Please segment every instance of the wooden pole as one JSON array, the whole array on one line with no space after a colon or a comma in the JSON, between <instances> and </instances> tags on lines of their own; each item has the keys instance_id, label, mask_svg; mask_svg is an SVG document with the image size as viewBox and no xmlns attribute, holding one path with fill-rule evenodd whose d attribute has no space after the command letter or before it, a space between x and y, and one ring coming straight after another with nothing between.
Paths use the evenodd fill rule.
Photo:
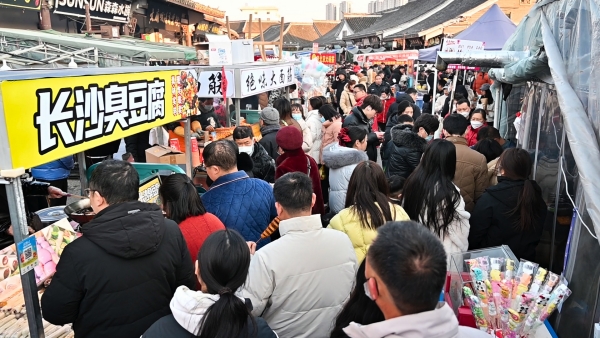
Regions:
<instances>
[{"instance_id":1,"label":"wooden pole","mask_svg":"<svg viewBox=\"0 0 600 338\"><path fill-rule=\"evenodd\" d=\"M264 43L265 41L263 28L261 18L258 19L260 33L261 37L261 41ZM265 62L267 61L264 44L260 44L262 45L259 45L261 56L263 60L263 62Z\"/></svg>"},{"instance_id":2,"label":"wooden pole","mask_svg":"<svg viewBox=\"0 0 600 338\"><path fill-rule=\"evenodd\" d=\"M230 17L226 16L226 27L229 40L230 39L231 39L230 25L229 18Z\"/></svg>"},{"instance_id":3,"label":"wooden pole","mask_svg":"<svg viewBox=\"0 0 600 338\"><path fill-rule=\"evenodd\" d=\"M245 37L248 39L252 39L253 43L253 56L254 54L254 48L256 45L256 43L253 38L252 33L252 24L253 18L251 13L249 16L249 20L247 24L248 25L248 31L247 34L249 35Z\"/></svg>"},{"instance_id":4,"label":"wooden pole","mask_svg":"<svg viewBox=\"0 0 600 338\"><path fill-rule=\"evenodd\" d=\"M284 30L284 17L281 18L280 27L279 46L279 60L281 61L283 58L283 48Z\"/></svg>"}]
</instances>

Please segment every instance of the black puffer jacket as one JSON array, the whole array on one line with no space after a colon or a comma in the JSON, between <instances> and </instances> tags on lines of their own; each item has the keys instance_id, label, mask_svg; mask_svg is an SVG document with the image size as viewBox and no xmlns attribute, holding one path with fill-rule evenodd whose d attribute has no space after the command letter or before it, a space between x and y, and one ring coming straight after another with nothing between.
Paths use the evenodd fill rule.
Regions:
<instances>
[{"instance_id":1,"label":"black puffer jacket","mask_svg":"<svg viewBox=\"0 0 600 338\"><path fill-rule=\"evenodd\" d=\"M385 154L390 153L385 168L386 177L399 176L406 178L413 172L420 162L423 153L427 144L426 140L422 138L411 130L409 125L403 125L393 128L391 132L392 141L388 146Z\"/></svg>"},{"instance_id":2,"label":"black puffer jacket","mask_svg":"<svg viewBox=\"0 0 600 338\"><path fill-rule=\"evenodd\" d=\"M264 125L261 129L262 138L259 142L267 152L272 159L276 161L279 155L278 150L278 145L276 141L276 133L282 128L278 125Z\"/></svg>"},{"instance_id":3,"label":"black puffer jacket","mask_svg":"<svg viewBox=\"0 0 600 338\"><path fill-rule=\"evenodd\" d=\"M176 223L165 218L157 205L133 201L110 206L98 213L95 219L81 227L83 235L65 248L51 283L41 298L43 317L50 323L60 325L72 323L76 337L99 338L111 337L138 338L156 321L170 313L169 304L177 287L183 285L195 289L195 276L191 258L181 231Z\"/></svg>"},{"instance_id":4,"label":"black puffer jacket","mask_svg":"<svg viewBox=\"0 0 600 338\"><path fill-rule=\"evenodd\" d=\"M499 176L497 185L489 187L476 203L470 219L469 250L484 248L502 245L508 245L518 259L522 258L534 262L536 258L536 248L541 238L548 207L542 199L541 189L536 182L532 182L541 203L528 212L534 213L535 220L534 228L527 231L522 231L516 226L521 218L518 214L509 216L511 211L517 206L518 199L524 187L524 181L515 181Z\"/></svg>"},{"instance_id":5,"label":"black puffer jacket","mask_svg":"<svg viewBox=\"0 0 600 338\"><path fill-rule=\"evenodd\" d=\"M274 183L275 177L275 162L260 143L256 142L254 144L254 149L251 157L253 162L253 167L252 172L254 177L265 181L269 183Z\"/></svg>"},{"instance_id":6,"label":"black puffer jacket","mask_svg":"<svg viewBox=\"0 0 600 338\"><path fill-rule=\"evenodd\" d=\"M376 134L372 130L372 120L368 120L360 107L354 107L351 114L346 117L343 123L343 127L345 128L353 126L357 126L362 128L366 130L368 134L367 137L367 147L366 151L369 158L369 160L376 162L377 160L377 146L379 146L380 142Z\"/></svg>"}]
</instances>

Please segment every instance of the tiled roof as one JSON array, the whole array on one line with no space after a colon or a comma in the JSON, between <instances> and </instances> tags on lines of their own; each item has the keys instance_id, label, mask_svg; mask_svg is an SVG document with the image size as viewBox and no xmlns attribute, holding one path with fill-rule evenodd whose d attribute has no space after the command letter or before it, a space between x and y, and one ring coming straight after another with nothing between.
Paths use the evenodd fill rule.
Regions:
<instances>
[{"instance_id":1,"label":"tiled roof","mask_svg":"<svg viewBox=\"0 0 600 338\"><path fill-rule=\"evenodd\" d=\"M319 36L323 36L338 26L340 22L338 21L315 21L314 20L313 25L316 31Z\"/></svg>"},{"instance_id":2,"label":"tiled roof","mask_svg":"<svg viewBox=\"0 0 600 338\"><path fill-rule=\"evenodd\" d=\"M229 24L232 31L236 31L238 33L242 33L246 22L244 21L230 21Z\"/></svg>"},{"instance_id":3,"label":"tiled roof","mask_svg":"<svg viewBox=\"0 0 600 338\"><path fill-rule=\"evenodd\" d=\"M456 1L424 20L410 27L385 38L386 40L396 38L400 38L404 37L409 38L416 37L419 32L432 28L454 19L458 18L467 12L487 2L489 0L459 0L461 1Z\"/></svg>"},{"instance_id":4,"label":"tiled roof","mask_svg":"<svg viewBox=\"0 0 600 338\"><path fill-rule=\"evenodd\" d=\"M321 44L327 44L342 43L342 41L336 39L339 34L344 26L344 20L337 25L337 26L332 29L326 34L318 39L314 41Z\"/></svg>"},{"instance_id":5,"label":"tiled roof","mask_svg":"<svg viewBox=\"0 0 600 338\"><path fill-rule=\"evenodd\" d=\"M355 33L365 30L373 25L377 20L381 16L368 16L364 17L355 17L347 18L345 19L348 24L348 25L352 30Z\"/></svg>"},{"instance_id":6,"label":"tiled roof","mask_svg":"<svg viewBox=\"0 0 600 338\"><path fill-rule=\"evenodd\" d=\"M387 30L407 23L427 14L448 0L419 0L417 1L409 2L407 4L394 9L378 13L382 15L379 19L374 22L371 26L350 36L347 37L353 39L368 37L376 35L379 31ZM451 7L463 2L463 0L455 0L447 7Z\"/></svg>"},{"instance_id":7,"label":"tiled roof","mask_svg":"<svg viewBox=\"0 0 600 338\"><path fill-rule=\"evenodd\" d=\"M279 26L279 22L277 21L262 21L262 27L265 32L271 27L275 25ZM252 23L252 32L253 34L258 33L260 33L260 24L259 26L258 20L253 20ZM248 22L246 20L242 31L244 33L248 33L250 32Z\"/></svg>"},{"instance_id":8,"label":"tiled roof","mask_svg":"<svg viewBox=\"0 0 600 338\"><path fill-rule=\"evenodd\" d=\"M280 33L280 24L270 26L268 29L266 29L264 33L265 41L278 41ZM290 23L285 23L284 26L284 32L289 27ZM260 35L259 35L253 39L256 41L260 41L261 39Z\"/></svg>"}]
</instances>

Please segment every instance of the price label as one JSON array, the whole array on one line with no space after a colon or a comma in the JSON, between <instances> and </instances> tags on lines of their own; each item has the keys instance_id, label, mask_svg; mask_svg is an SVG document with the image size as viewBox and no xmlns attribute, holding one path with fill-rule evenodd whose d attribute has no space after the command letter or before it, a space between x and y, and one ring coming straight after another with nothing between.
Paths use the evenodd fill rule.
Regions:
<instances>
[{"instance_id":1,"label":"price label","mask_svg":"<svg viewBox=\"0 0 600 338\"><path fill-rule=\"evenodd\" d=\"M32 270L39 264L38 258L37 247L35 236L31 236L20 242L17 245L17 253L19 260L20 275L23 275Z\"/></svg>"}]
</instances>

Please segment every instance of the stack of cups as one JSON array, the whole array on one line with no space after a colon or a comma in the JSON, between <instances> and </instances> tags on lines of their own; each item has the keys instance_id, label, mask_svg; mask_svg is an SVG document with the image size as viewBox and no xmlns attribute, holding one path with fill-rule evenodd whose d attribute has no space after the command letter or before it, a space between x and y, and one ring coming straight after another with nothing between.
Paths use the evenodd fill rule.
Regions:
<instances>
[{"instance_id":1,"label":"stack of cups","mask_svg":"<svg viewBox=\"0 0 600 338\"><path fill-rule=\"evenodd\" d=\"M199 152L197 139L195 137L191 137L192 158L192 166L195 168L199 166L200 166L201 162L200 161L200 156Z\"/></svg>"}]
</instances>

